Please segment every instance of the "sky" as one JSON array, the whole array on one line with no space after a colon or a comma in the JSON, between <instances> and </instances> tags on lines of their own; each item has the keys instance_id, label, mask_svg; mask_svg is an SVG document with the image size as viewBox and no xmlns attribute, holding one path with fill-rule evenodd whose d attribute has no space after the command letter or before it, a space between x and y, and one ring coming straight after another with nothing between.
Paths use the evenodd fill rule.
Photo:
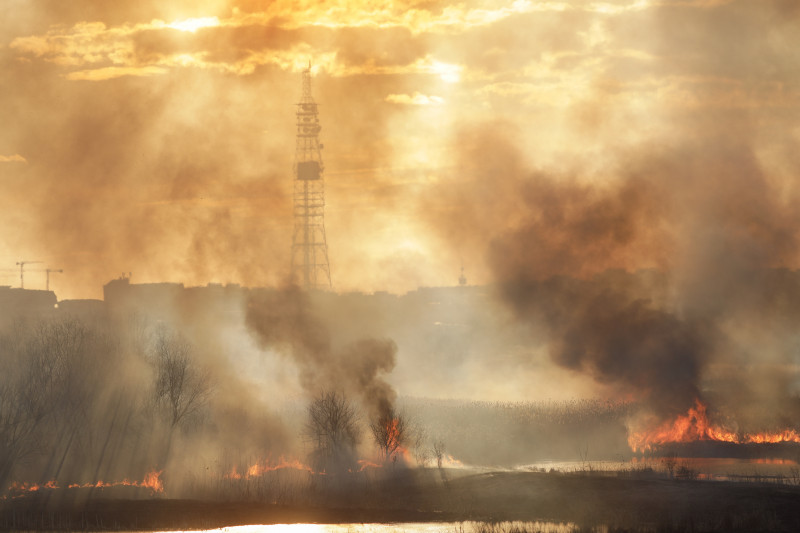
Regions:
<instances>
[{"instance_id":1,"label":"sky","mask_svg":"<svg viewBox=\"0 0 800 533\"><path fill-rule=\"evenodd\" d=\"M406 292L420 286L456 285L462 265L471 284L560 275L587 277L609 268L673 271L682 287L702 287L723 264L736 282L754 267L798 267L798 177L800 166L800 4L794 0L421 1L393 2L359 1L157 0L2 0L0 12L0 285L19 286L18 261L42 261L27 267L25 288L44 289L46 267L65 271L51 274L50 285L60 299L102 298L102 284L129 272L134 282L237 283L247 286L279 286L287 281L291 251L294 105L300 98L302 70L312 64L314 97L319 104L326 186L325 220L334 290Z\"/></svg>"}]
</instances>

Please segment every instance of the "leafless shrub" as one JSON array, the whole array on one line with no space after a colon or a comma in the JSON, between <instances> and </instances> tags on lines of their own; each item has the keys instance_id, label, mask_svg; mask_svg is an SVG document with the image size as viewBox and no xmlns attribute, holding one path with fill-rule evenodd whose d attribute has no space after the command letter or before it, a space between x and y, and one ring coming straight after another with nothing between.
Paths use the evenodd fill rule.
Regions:
<instances>
[{"instance_id":1,"label":"leafless shrub","mask_svg":"<svg viewBox=\"0 0 800 533\"><path fill-rule=\"evenodd\" d=\"M156 372L154 395L155 404L165 413L171 428L184 424L197 417L208 403L213 389L209 374L197 366L193 359L191 346L186 340L175 334L161 332L155 342L153 356Z\"/></svg>"},{"instance_id":2,"label":"leafless shrub","mask_svg":"<svg viewBox=\"0 0 800 533\"><path fill-rule=\"evenodd\" d=\"M312 400L308 407L307 412L308 417L304 432L314 448L311 457L315 470L329 472L345 472L354 468L356 461L355 448L359 440L358 417L356 410L343 394L332 392L324 392Z\"/></svg>"},{"instance_id":3,"label":"leafless shrub","mask_svg":"<svg viewBox=\"0 0 800 533\"><path fill-rule=\"evenodd\" d=\"M4 488L16 463L24 458L33 451L34 436L42 417L37 414L19 393L19 383L12 382L0 384L0 483Z\"/></svg>"},{"instance_id":4,"label":"leafless shrub","mask_svg":"<svg viewBox=\"0 0 800 533\"><path fill-rule=\"evenodd\" d=\"M92 410L96 403L98 374L100 365L95 361L98 353L110 347L99 332L76 320L67 318L26 323L19 322L0 339L2 358L0 370L0 482L5 481L16 465L24 463L46 450L50 452L50 464L44 465L45 471L58 470L72 446L85 456L91 452L92 424Z\"/></svg>"},{"instance_id":5,"label":"leafless shrub","mask_svg":"<svg viewBox=\"0 0 800 533\"><path fill-rule=\"evenodd\" d=\"M445 446L443 441L437 438L432 444L432 453L436 460L437 464L437 468L441 470L443 467L443 461L445 453Z\"/></svg>"},{"instance_id":6,"label":"leafless shrub","mask_svg":"<svg viewBox=\"0 0 800 533\"><path fill-rule=\"evenodd\" d=\"M427 432L424 427L418 424L413 424L410 434L410 440L414 459L417 465L424 468L427 467L427 463L431 458L431 451L427 445L427 441L428 437Z\"/></svg>"},{"instance_id":7,"label":"leafless shrub","mask_svg":"<svg viewBox=\"0 0 800 533\"><path fill-rule=\"evenodd\" d=\"M675 469L677 465L677 454L674 452L669 452L662 457L661 461L663 465L667 471L670 478L673 478L675 473Z\"/></svg>"},{"instance_id":8,"label":"leafless shrub","mask_svg":"<svg viewBox=\"0 0 800 533\"><path fill-rule=\"evenodd\" d=\"M443 464L446 452L444 443L440 438L433 441L431 449L434 457L435 457L440 478L444 486L449 488L449 480L447 476L446 471L443 467Z\"/></svg>"}]
</instances>

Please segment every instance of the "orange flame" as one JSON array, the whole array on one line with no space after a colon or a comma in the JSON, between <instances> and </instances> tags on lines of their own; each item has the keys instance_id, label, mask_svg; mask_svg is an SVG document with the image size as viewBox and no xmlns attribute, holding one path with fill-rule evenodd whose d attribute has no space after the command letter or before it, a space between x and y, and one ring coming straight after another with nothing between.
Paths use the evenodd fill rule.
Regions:
<instances>
[{"instance_id":1,"label":"orange flame","mask_svg":"<svg viewBox=\"0 0 800 533\"><path fill-rule=\"evenodd\" d=\"M67 489L87 488L108 488L122 486L126 486L148 488L154 493L163 493L164 489L160 476L163 470L159 471L152 471L145 475L143 481L131 481L126 478L121 481L107 482L100 480L83 484L73 483L66 486ZM13 493L27 493L34 492L44 489L55 490L61 488L56 480L51 480L42 484L23 482L14 482L9 487L8 492Z\"/></svg>"},{"instance_id":2,"label":"orange flame","mask_svg":"<svg viewBox=\"0 0 800 533\"><path fill-rule=\"evenodd\" d=\"M143 481L131 481L126 478L121 481L107 482L100 480L94 483L76 484L70 484L67 488L108 488L120 486L126 486L148 488L155 493L160 493L164 492L163 484L159 478L163 470L158 471L152 471L145 475Z\"/></svg>"},{"instance_id":3,"label":"orange flame","mask_svg":"<svg viewBox=\"0 0 800 533\"><path fill-rule=\"evenodd\" d=\"M444 454L442 462L442 465L449 468L463 468L464 464L459 460L455 458L449 454Z\"/></svg>"},{"instance_id":4,"label":"orange flame","mask_svg":"<svg viewBox=\"0 0 800 533\"><path fill-rule=\"evenodd\" d=\"M794 430L785 430L781 432L751 434L745 435L745 443L770 443L791 442L800 443L800 434Z\"/></svg>"},{"instance_id":5,"label":"orange flame","mask_svg":"<svg viewBox=\"0 0 800 533\"><path fill-rule=\"evenodd\" d=\"M400 443L399 418L394 418L386 422L386 433L387 437L385 445L385 450L387 454L386 460L396 460L399 454L406 463L410 463L411 457L409 450Z\"/></svg>"},{"instance_id":6,"label":"orange flame","mask_svg":"<svg viewBox=\"0 0 800 533\"><path fill-rule=\"evenodd\" d=\"M17 492L21 493L26 492L35 492L44 489L59 489L57 481L53 480L48 481L48 482L41 484L25 482L13 482L8 489L9 492Z\"/></svg>"},{"instance_id":7,"label":"orange flame","mask_svg":"<svg viewBox=\"0 0 800 533\"><path fill-rule=\"evenodd\" d=\"M388 421L386 426L387 432L386 448L389 450L398 450L401 446L399 440L399 428L398 430L399 419L394 418Z\"/></svg>"},{"instance_id":8,"label":"orange flame","mask_svg":"<svg viewBox=\"0 0 800 533\"><path fill-rule=\"evenodd\" d=\"M152 471L147 474L139 486L149 488L155 493L163 493L164 491L163 485L160 479L160 476L163 470L158 471Z\"/></svg>"},{"instance_id":9,"label":"orange flame","mask_svg":"<svg viewBox=\"0 0 800 533\"><path fill-rule=\"evenodd\" d=\"M278 463L272 463L270 459L262 461L258 461L247 468L244 474L240 474L235 466L224 477L228 479L248 479L262 476L269 472L284 469L293 469L315 473L312 468L296 459L288 460L281 456Z\"/></svg>"},{"instance_id":10,"label":"orange flame","mask_svg":"<svg viewBox=\"0 0 800 533\"><path fill-rule=\"evenodd\" d=\"M791 442L800 443L800 434L794 430L786 430L779 432L745 433L738 433L718 425L712 425L709 421L706 413L707 407L697 398L694 407L689 409L685 415L680 415L670 422L666 422L653 430L629 433L628 444L634 452L650 451L657 446L670 443L685 443L699 441L706 441L727 442L740 444L757 443L770 443Z\"/></svg>"},{"instance_id":11,"label":"orange flame","mask_svg":"<svg viewBox=\"0 0 800 533\"><path fill-rule=\"evenodd\" d=\"M360 467L357 472L361 472L363 471L367 468L381 468L384 466L364 459L362 459L357 461L357 462L360 466Z\"/></svg>"}]
</instances>

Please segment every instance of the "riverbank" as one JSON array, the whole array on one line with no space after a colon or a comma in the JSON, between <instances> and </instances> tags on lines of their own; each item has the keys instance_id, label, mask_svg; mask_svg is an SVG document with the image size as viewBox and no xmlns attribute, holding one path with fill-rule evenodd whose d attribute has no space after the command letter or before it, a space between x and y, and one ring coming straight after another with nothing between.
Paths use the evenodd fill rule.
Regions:
<instances>
[{"instance_id":1,"label":"riverbank","mask_svg":"<svg viewBox=\"0 0 800 533\"><path fill-rule=\"evenodd\" d=\"M208 529L234 525L313 522L318 523L499 521L545 521L571 522L586 528L603 525L622 531L796 531L800 530L800 486L769 483L754 483L669 479L661 475L591 473L500 472L451 476L445 483L436 471L409 471L373 484L315 493L306 503L279 505L254 501L212 501L165 499L119 499L102 495L88 499L57 499L42 493L0 503L0 528L7 530L170 530Z\"/></svg>"}]
</instances>

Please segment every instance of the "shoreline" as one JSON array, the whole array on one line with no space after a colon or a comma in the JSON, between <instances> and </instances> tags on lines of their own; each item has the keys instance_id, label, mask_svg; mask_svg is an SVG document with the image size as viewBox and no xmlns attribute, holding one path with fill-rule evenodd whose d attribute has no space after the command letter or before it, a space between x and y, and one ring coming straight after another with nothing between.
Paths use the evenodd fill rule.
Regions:
<instances>
[{"instance_id":1,"label":"shoreline","mask_svg":"<svg viewBox=\"0 0 800 533\"><path fill-rule=\"evenodd\" d=\"M737 530L800 531L800 486L770 483L668 479L660 475L615 475L588 473L493 472L455 477L444 483L414 475L382 480L367 489L362 486L314 494L314 500L303 503L281 504L253 501L221 501L156 498L145 499L93 498L82 501L36 495L5 501L0 504L0 530L90 531L202 530L245 525L296 523L340 524L355 523L547 521L577 524L582 527L610 526L621 530L639 531L645 529L723 531Z\"/></svg>"}]
</instances>

